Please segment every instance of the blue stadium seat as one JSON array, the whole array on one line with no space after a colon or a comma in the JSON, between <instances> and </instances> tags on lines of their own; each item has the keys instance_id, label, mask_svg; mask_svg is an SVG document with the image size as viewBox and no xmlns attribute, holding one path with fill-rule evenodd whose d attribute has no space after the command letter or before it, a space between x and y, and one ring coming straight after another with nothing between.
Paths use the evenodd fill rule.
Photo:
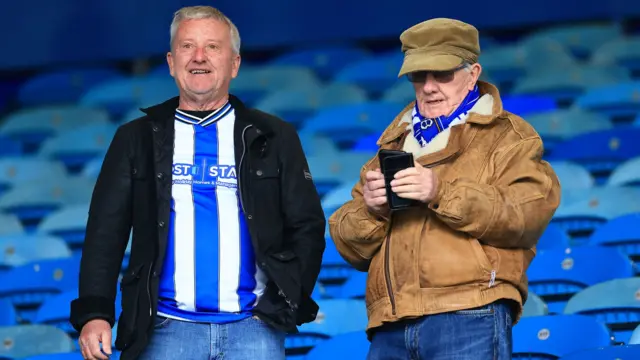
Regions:
<instances>
[{"instance_id":1,"label":"blue stadium seat","mask_svg":"<svg viewBox=\"0 0 640 360\"><path fill-rule=\"evenodd\" d=\"M18 313L21 322L33 322L38 308L43 302L52 296L64 291L76 289L78 285L78 276L80 261L80 257L70 257L70 258L42 260L15 267L10 270L0 273L0 298L9 300L13 303Z\"/></svg>"},{"instance_id":2,"label":"blue stadium seat","mask_svg":"<svg viewBox=\"0 0 640 360\"><path fill-rule=\"evenodd\" d=\"M640 81L632 81L611 85L591 89L576 99L575 105L581 108L602 113L610 118L614 121L624 121L628 118L633 119L640 111Z\"/></svg>"},{"instance_id":3,"label":"blue stadium seat","mask_svg":"<svg viewBox=\"0 0 640 360\"><path fill-rule=\"evenodd\" d=\"M10 188L18 184L31 181L46 181L55 178L64 178L67 174L64 164L60 162L31 157L10 157L0 158L0 196Z\"/></svg>"},{"instance_id":4,"label":"blue stadium seat","mask_svg":"<svg viewBox=\"0 0 640 360\"><path fill-rule=\"evenodd\" d=\"M640 212L640 188L616 187L600 187L590 189L578 190L570 196L574 199L565 203L561 203L551 222L556 224L562 228L569 234L572 239L571 243L575 245L587 243L590 235L607 221L626 214Z\"/></svg>"},{"instance_id":5,"label":"blue stadium seat","mask_svg":"<svg viewBox=\"0 0 640 360\"><path fill-rule=\"evenodd\" d=\"M590 244L616 248L631 259L637 264L640 260L640 227L637 225L640 224L640 212L621 216L611 219L605 224L598 228L592 235L589 240ZM640 267L636 266L636 271L640 270Z\"/></svg>"},{"instance_id":6,"label":"blue stadium seat","mask_svg":"<svg viewBox=\"0 0 640 360\"><path fill-rule=\"evenodd\" d=\"M90 68L82 69L74 68L74 69L49 72L45 72L35 76L23 84L19 90L18 95L18 100L21 105L26 106L31 106L51 104L72 103L76 102L89 88L114 79L122 78L121 74L115 70L102 68Z\"/></svg>"},{"instance_id":7,"label":"blue stadium seat","mask_svg":"<svg viewBox=\"0 0 640 360\"><path fill-rule=\"evenodd\" d=\"M119 118L127 111L136 106L144 107L152 105L178 95L178 91L174 79L170 77L134 77L130 78L123 78L105 82L91 88L84 94L80 100L80 104L86 106L105 108L113 118Z\"/></svg>"},{"instance_id":8,"label":"blue stadium seat","mask_svg":"<svg viewBox=\"0 0 640 360\"><path fill-rule=\"evenodd\" d=\"M282 54L270 62L270 65L303 66L311 69L323 79L327 79L332 77L348 64L368 58L370 55L366 50L354 47L342 46L334 47L314 47L306 49L295 50Z\"/></svg>"},{"instance_id":9,"label":"blue stadium seat","mask_svg":"<svg viewBox=\"0 0 640 360\"><path fill-rule=\"evenodd\" d=\"M605 325L590 317L579 315L550 316L523 317L513 328L513 359L542 360L553 360L580 350L612 345L609 331Z\"/></svg>"},{"instance_id":10,"label":"blue stadium seat","mask_svg":"<svg viewBox=\"0 0 640 360\"><path fill-rule=\"evenodd\" d=\"M401 104L378 102L369 102L359 104L338 106L320 110L313 116L305 121L305 125L300 132L324 135L329 137L337 144L339 148L351 148L356 141L360 138L368 135L381 133L395 118L403 108Z\"/></svg>"},{"instance_id":11,"label":"blue stadium seat","mask_svg":"<svg viewBox=\"0 0 640 360\"><path fill-rule=\"evenodd\" d=\"M12 302L7 299L0 299L0 327L8 326L17 325L18 316Z\"/></svg>"},{"instance_id":12,"label":"blue stadium seat","mask_svg":"<svg viewBox=\"0 0 640 360\"><path fill-rule=\"evenodd\" d=\"M571 245L570 239L568 235L561 227L554 223L550 223L545 230L545 231L539 240L536 246L538 250L553 249L564 249L570 247Z\"/></svg>"},{"instance_id":13,"label":"blue stadium seat","mask_svg":"<svg viewBox=\"0 0 640 360\"><path fill-rule=\"evenodd\" d=\"M32 356L22 359L25 360L82 360L84 359L81 352L77 351L78 352L60 353L41 355ZM109 359L115 360L113 354Z\"/></svg>"},{"instance_id":14,"label":"blue stadium seat","mask_svg":"<svg viewBox=\"0 0 640 360\"><path fill-rule=\"evenodd\" d=\"M397 83L401 81L407 82L405 78L399 79L398 75L403 60L402 53L396 54L377 56L354 62L346 66L335 75L334 81L354 84L366 90L369 95L376 97L382 94Z\"/></svg>"},{"instance_id":15,"label":"blue stadium seat","mask_svg":"<svg viewBox=\"0 0 640 360\"><path fill-rule=\"evenodd\" d=\"M320 87L322 84L312 70L306 67L298 66L271 65L255 66L245 66L241 67L237 77L231 81L230 88L230 92L238 97L249 106L253 106L257 101L268 93L276 90L289 89L303 89Z\"/></svg>"},{"instance_id":16,"label":"blue stadium seat","mask_svg":"<svg viewBox=\"0 0 640 360\"><path fill-rule=\"evenodd\" d=\"M0 356L15 358L25 358L30 356L72 352L76 350L73 340L63 331L52 326L44 325L16 325L18 326L0 327L0 339L3 339L4 346L0 347Z\"/></svg>"},{"instance_id":17,"label":"blue stadium seat","mask_svg":"<svg viewBox=\"0 0 640 360\"><path fill-rule=\"evenodd\" d=\"M614 128L614 129L588 133L576 136L570 139L556 145L553 152L547 159L550 161L569 161L577 163L585 167L596 178L596 183L601 185L606 183L608 177L619 165L633 158L640 156L640 144L637 140L640 136L640 128ZM589 143L589 147L584 145Z\"/></svg>"},{"instance_id":18,"label":"blue stadium seat","mask_svg":"<svg viewBox=\"0 0 640 360\"><path fill-rule=\"evenodd\" d=\"M304 89L286 89L273 91L256 103L255 107L263 111L276 115L297 126L301 126L307 118L311 117L317 110L328 107L361 103L368 101L366 92L354 85L338 83L334 83L323 87L312 87Z\"/></svg>"},{"instance_id":19,"label":"blue stadium seat","mask_svg":"<svg viewBox=\"0 0 640 360\"><path fill-rule=\"evenodd\" d=\"M633 332L630 339L629 344L640 344L640 324Z\"/></svg>"},{"instance_id":20,"label":"blue stadium seat","mask_svg":"<svg viewBox=\"0 0 640 360\"><path fill-rule=\"evenodd\" d=\"M25 154L25 148L21 142L0 134L0 158L5 157L9 157L21 155Z\"/></svg>"},{"instance_id":21,"label":"blue stadium seat","mask_svg":"<svg viewBox=\"0 0 640 360\"><path fill-rule=\"evenodd\" d=\"M109 115L105 110L97 108L85 107L73 105L59 105L57 106L48 106L28 108L12 113L6 118L4 123L0 127L0 136L6 136L19 141L29 150L33 150L44 140L58 134L90 124L109 124Z\"/></svg>"},{"instance_id":22,"label":"blue stadium seat","mask_svg":"<svg viewBox=\"0 0 640 360\"><path fill-rule=\"evenodd\" d=\"M89 204L81 204L64 207L48 215L38 226L37 232L43 234L48 234L62 238L69 246L74 251L81 251L85 235L85 230L88 218Z\"/></svg>"},{"instance_id":23,"label":"blue stadium seat","mask_svg":"<svg viewBox=\"0 0 640 360\"><path fill-rule=\"evenodd\" d=\"M640 187L640 156L633 158L628 160L622 163L615 168L609 177L607 182L607 186L636 186Z\"/></svg>"},{"instance_id":24,"label":"blue stadium seat","mask_svg":"<svg viewBox=\"0 0 640 360\"><path fill-rule=\"evenodd\" d=\"M572 199L571 196L567 196L569 192L573 192L581 194L583 190L590 189L595 185L595 181L593 177L586 168L578 164L567 161L551 161L550 164L557 176L561 185L562 195L562 201L564 205L575 201L576 199ZM581 197L577 199L582 199Z\"/></svg>"},{"instance_id":25,"label":"blue stadium seat","mask_svg":"<svg viewBox=\"0 0 640 360\"><path fill-rule=\"evenodd\" d=\"M633 276L633 268L630 259L616 249L591 246L584 246L568 249L552 249L539 251L527 271L530 290L539 296L547 303L550 313L562 313L567 300L572 296L587 287L608 280Z\"/></svg>"},{"instance_id":26,"label":"blue stadium seat","mask_svg":"<svg viewBox=\"0 0 640 360\"><path fill-rule=\"evenodd\" d=\"M323 196L341 184L346 179L353 179L359 177L361 169L376 153L360 152L353 152L345 151L343 152L313 155L307 158L312 175L317 189L320 195Z\"/></svg>"},{"instance_id":27,"label":"blue stadium seat","mask_svg":"<svg viewBox=\"0 0 640 360\"><path fill-rule=\"evenodd\" d=\"M564 311L565 314L581 314L591 316L609 327L613 333L617 342L621 342L628 343L635 328L640 325L640 277L635 278L617 279L607 281L593 285L577 293L568 301Z\"/></svg>"},{"instance_id":28,"label":"blue stadium seat","mask_svg":"<svg viewBox=\"0 0 640 360\"><path fill-rule=\"evenodd\" d=\"M408 104L416 100L416 94L414 89L412 85L409 81L402 81L397 83L388 89L383 92L381 99L382 101L403 104Z\"/></svg>"},{"instance_id":29,"label":"blue stadium seat","mask_svg":"<svg viewBox=\"0 0 640 360\"><path fill-rule=\"evenodd\" d=\"M640 345L628 345L626 346L610 346L590 349L573 353L562 357L558 360L613 360L640 359Z\"/></svg>"},{"instance_id":30,"label":"blue stadium seat","mask_svg":"<svg viewBox=\"0 0 640 360\"><path fill-rule=\"evenodd\" d=\"M312 156L324 154L330 154L338 152L339 150L336 145L329 137L321 135L310 133L309 132L305 133L299 133L299 137L303 147L303 150L307 156Z\"/></svg>"},{"instance_id":31,"label":"blue stadium seat","mask_svg":"<svg viewBox=\"0 0 640 360\"><path fill-rule=\"evenodd\" d=\"M532 114L526 117L526 121L530 123L543 139L545 150L545 155L551 153L556 144L581 134L592 132L612 129L613 125L607 117L601 114L574 108L571 108Z\"/></svg>"},{"instance_id":32,"label":"blue stadium seat","mask_svg":"<svg viewBox=\"0 0 640 360\"><path fill-rule=\"evenodd\" d=\"M94 182L88 179L77 177L72 178L52 178L45 181L36 181L26 182L16 186L0 197L0 211L16 215L21 221L27 230L30 231L34 229L38 222L52 212L64 206L78 204L84 204L89 203L93 192Z\"/></svg>"},{"instance_id":33,"label":"blue stadium seat","mask_svg":"<svg viewBox=\"0 0 640 360\"><path fill-rule=\"evenodd\" d=\"M326 297L339 297L338 293L341 286L351 275L355 271L352 266L345 261L338 252L335 244L328 235L326 238L326 248L323 254L322 265L318 280L323 286L321 294Z\"/></svg>"},{"instance_id":34,"label":"blue stadium seat","mask_svg":"<svg viewBox=\"0 0 640 360\"><path fill-rule=\"evenodd\" d=\"M589 89L595 87L616 84L620 82L631 81L631 77L628 70L623 68L588 66L578 66L564 69L539 69L516 81L511 93L522 95L532 95L549 97L553 98L559 103L568 104L572 103L575 99Z\"/></svg>"},{"instance_id":35,"label":"blue stadium seat","mask_svg":"<svg viewBox=\"0 0 640 360\"><path fill-rule=\"evenodd\" d=\"M77 128L58 135L44 142L39 152L40 156L53 160L61 161L67 168L70 173L78 173L86 163L97 157L101 157L106 151L117 129L116 125L110 124L98 124L96 125L88 125Z\"/></svg>"},{"instance_id":36,"label":"blue stadium seat","mask_svg":"<svg viewBox=\"0 0 640 360\"><path fill-rule=\"evenodd\" d=\"M552 26L543 28L534 32L522 40L525 42L535 40L551 40L555 41L565 48L569 50L570 53L579 58L587 58L595 52L596 56L600 52L601 46L615 40L623 35L623 31L621 27L616 25L602 24L595 25L591 24L584 25L582 24L568 24L570 25Z\"/></svg>"},{"instance_id":37,"label":"blue stadium seat","mask_svg":"<svg viewBox=\"0 0 640 360\"><path fill-rule=\"evenodd\" d=\"M17 266L21 266L36 261L48 259L53 259L66 258L72 256L71 251L65 242L61 238L45 235L25 234L23 235L13 235L0 236L0 249L3 255L0 261L0 269L5 270Z\"/></svg>"},{"instance_id":38,"label":"blue stadium seat","mask_svg":"<svg viewBox=\"0 0 640 360\"><path fill-rule=\"evenodd\" d=\"M352 179L346 179L338 186L329 192L323 197L322 202L322 206L325 211L327 218L329 217L342 206L348 201L352 200L352 190L355 184L360 181L359 176L356 176Z\"/></svg>"},{"instance_id":39,"label":"blue stadium seat","mask_svg":"<svg viewBox=\"0 0 640 360\"><path fill-rule=\"evenodd\" d=\"M63 330L73 339L77 339L79 334L72 326L69 321L70 315L70 302L78 297L77 289L65 291L51 297L44 301L35 314L34 323L40 324L51 325ZM118 319L122 310L121 307L121 294L119 290L114 301L115 307L116 320Z\"/></svg>"},{"instance_id":40,"label":"blue stadium seat","mask_svg":"<svg viewBox=\"0 0 640 360\"><path fill-rule=\"evenodd\" d=\"M330 359L339 360L343 359L347 360L366 360L369 350L370 344L364 331L356 331L343 334L337 335L327 340L320 342L305 355L304 360L325 360Z\"/></svg>"},{"instance_id":41,"label":"blue stadium seat","mask_svg":"<svg viewBox=\"0 0 640 360\"><path fill-rule=\"evenodd\" d=\"M339 288L333 295L340 298L365 299L366 291L366 285L368 276L368 272L363 272L352 270L350 275L347 279Z\"/></svg>"},{"instance_id":42,"label":"blue stadium seat","mask_svg":"<svg viewBox=\"0 0 640 360\"><path fill-rule=\"evenodd\" d=\"M22 224L17 216L9 214L0 214L0 236L15 235L19 235L24 234L25 230Z\"/></svg>"},{"instance_id":43,"label":"blue stadium seat","mask_svg":"<svg viewBox=\"0 0 640 360\"><path fill-rule=\"evenodd\" d=\"M365 331L368 322L367 315L366 306L363 300L343 299L329 299L325 300L318 300L318 304L320 309L314 322L304 324L299 327L299 334L288 335L285 342L285 348L291 352L307 351L311 347L327 339L340 334L356 331ZM349 313L349 317L344 315Z\"/></svg>"},{"instance_id":44,"label":"blue stadium seat","mask_svg":"<svg viewBox=\"0 0 640 360\"><path fill-rule=\"evenodd\" d=\"M605 64L613 64L623 66L631 70L636 72L640 70L640 36L628 36L613 40L601 46L591 59L591 63L600 65Z\"/></svg>"},{"instance_id":45,"label":"blue stadium seat","mask_svg":"<svg viewBox=\"0 0 640 360\"><path fill-rule=\"evenodd\" d=\"M548 315L549 312L547 304L538 296L535 293L529 292L527 300L523 306L523 310L522 317L543 316Z\"/></svg>"},{"instance_id":46,"label":"blue stadium seat","mask_svg":"<svg viewBox=\"0 0 640 360\"><path fill-rule=\"evenodd\" d=\"M536 113L553 111L558 108L554 99L550 97L522 95L506 95L502 100L504 110L508 111L519 116L527 117L525 116Z\"/></svg>"}]
</instances>

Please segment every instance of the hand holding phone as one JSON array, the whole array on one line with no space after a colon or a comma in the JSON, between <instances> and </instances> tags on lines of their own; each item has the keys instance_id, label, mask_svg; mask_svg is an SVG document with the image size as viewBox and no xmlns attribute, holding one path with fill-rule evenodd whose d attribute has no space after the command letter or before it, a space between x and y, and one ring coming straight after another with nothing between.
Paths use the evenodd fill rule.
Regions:
<instances>
[{"instance_id":1,"label":"hand holding phone","mask_svg":"<svg viewBox=\"0 0 640 360\"><path fill-rule=\"evenodd\" d=\"M414 166L414 161L413 154L408 152L393 150L381 150L378 154L385 185L387 201L390 210L396 210L405 209L416 205L416 201L411 199L402 198L392 191L391 186L391 181L393 181L396 173L407 168Z\"/></svg>"}]
</instances>

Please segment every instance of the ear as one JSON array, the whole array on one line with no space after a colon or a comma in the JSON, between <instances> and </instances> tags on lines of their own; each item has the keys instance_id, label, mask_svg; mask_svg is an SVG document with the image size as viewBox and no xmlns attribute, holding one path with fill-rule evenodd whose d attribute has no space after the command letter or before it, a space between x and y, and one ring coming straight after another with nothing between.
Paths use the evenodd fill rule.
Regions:
<instances>
[{"instance_id":1,"label":"ear","mask_svg":"<svg viewBox=\"0 0 640 360\"><path fill-rule=\"evenodd\" d=\"M471 91L475 86L482 72L482 66L478 63L474 63L476 64L471 65L471 69L470 73L471 77L469 87L468 85L468 90Z\"/></svg>"},{"instance_id":2,"label":"ear","mask_svg":"<svg viewBox=\"0 0 640 360\"><path fill-rule=\"evenodd\" d=\"M169 67L170 73L170 74L173 78L175 74L174 67L174 60L171 52L168 52L166 56L166 59Z\"/></svg>"},{"instance_id":3,"label":"ear","mask_svg":"<svg viewBox=\"0 0 640 360\"><path fill-rule=\"evenodd\" d=\"M236 78L238 73L241 62L241 57L239 54L235 54L232 60L232 78Z\"/></svg>"}]
</instances>

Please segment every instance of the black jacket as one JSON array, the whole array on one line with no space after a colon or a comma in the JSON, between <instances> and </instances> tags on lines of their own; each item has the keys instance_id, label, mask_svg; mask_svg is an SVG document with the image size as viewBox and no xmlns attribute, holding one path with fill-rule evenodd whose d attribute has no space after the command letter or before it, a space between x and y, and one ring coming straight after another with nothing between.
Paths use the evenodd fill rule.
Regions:
<instances>
[{"instance_id":1,"label":"black jacket","mask_svg":"<svg viewBox=\"0 0 640 360\"><path fill-rule=\"evenodd\" d=\"M88 320L100 318L115 324L114 303L119 272L131 229L133 233L129 266L121 281L122 312L118 321L116 348L123 350L122 359L135 359L146 346L153 330L154 319L157 309L159 277L166 250L171 197L175 110L178 106L178 97L143 110L147 115L119 127L106 154L92 197L81 263L79 297L71 303L71 323L78 332ZM229 96L236 115L234 134L235 156L240 197L258 263L269 279L265 292L254 312L260 318L275 327L290 333L297 332L297 326L314 320L319 306L310 298L320 270L324 247L325 217L297 133L291 125L263 112L246 108L235 96Z\"/></svg>"}]
</instances>

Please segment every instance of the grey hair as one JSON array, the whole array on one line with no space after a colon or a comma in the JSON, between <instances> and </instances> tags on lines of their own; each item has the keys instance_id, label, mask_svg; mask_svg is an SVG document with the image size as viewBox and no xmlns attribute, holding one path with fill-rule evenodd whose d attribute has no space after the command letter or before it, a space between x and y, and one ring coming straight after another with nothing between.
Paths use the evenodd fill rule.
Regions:
<instances>
[{"instance_id":1,"label":"grey hair","mask_svg":"<svg viewBox=\"0 0 640 360\"><path fill-rule=\"evenodd\" d=\"M239 54L240 52L241 41L238 29L232 21L218 9L210 6L193 6L189 7L184 7L175 12L170 28L170 45L173 50L173 41L179 25L183 20L202 19L213 19L224 23L229 26L232 48L235 54Z\"/></svg>"}]
</instances>

